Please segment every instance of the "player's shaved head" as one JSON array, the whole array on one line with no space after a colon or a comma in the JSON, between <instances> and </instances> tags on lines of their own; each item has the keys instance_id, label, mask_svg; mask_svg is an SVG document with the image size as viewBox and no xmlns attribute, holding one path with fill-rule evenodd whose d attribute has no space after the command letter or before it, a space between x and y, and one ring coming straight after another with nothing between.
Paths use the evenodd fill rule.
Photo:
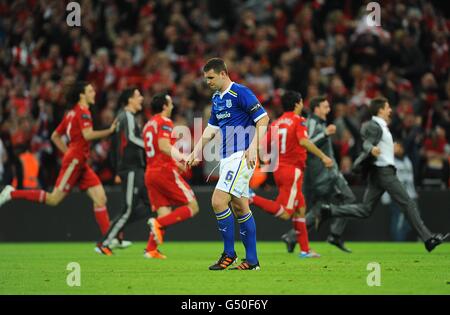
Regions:
<instances>
[{"instance_id":1,"label":"player's shaved head","mask_svg":"<svg viewBox=\"0 0 450 315\"><path fill-rule=\"evenodd\" d=\"M213 58L209 60L208 60L204 67L203 66L203 70L205 73L211 70L218 74L222 72L223 70L228 76L228 72L227 67L223 59L219 58Z\"/></svg>"}]
</instances>

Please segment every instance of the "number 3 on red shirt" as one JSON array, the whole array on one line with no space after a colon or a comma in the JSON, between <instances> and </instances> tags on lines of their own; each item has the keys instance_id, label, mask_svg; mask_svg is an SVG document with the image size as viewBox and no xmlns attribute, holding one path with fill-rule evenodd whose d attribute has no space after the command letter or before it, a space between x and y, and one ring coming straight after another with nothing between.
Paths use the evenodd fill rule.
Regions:
<instances>
[{"instance_id":1,"label":"number 3 on red shirt","mask_svg":"<svg viewBox=\"0 0 450 315\"><path fill-rule=\"evenodd\" d=\"M147 132L145 136L147 141L146 146L147 144L147 147L146 154L149 159L155 155L155 150L153 144L153 135L151 132Z\"/></svg>"}]
</instances>

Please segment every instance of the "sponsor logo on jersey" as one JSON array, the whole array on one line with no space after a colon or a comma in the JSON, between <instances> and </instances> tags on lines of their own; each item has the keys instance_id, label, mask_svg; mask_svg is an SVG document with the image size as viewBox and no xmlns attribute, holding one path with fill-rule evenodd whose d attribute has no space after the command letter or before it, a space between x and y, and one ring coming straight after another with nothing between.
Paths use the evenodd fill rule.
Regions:
<instances>
[{"instance_id":1,"label":"sponsor logo on jersey","mask_svg":"<svg viewBox=\"0 0 450 315\"><path fill-rule=\"evenodd\" d=\"M170 126L164 125L162 126L162 130L163 130L171 132L172 130L172 128Z\"/></svg>"},{"instance_id":2,"label":"sponsor logo on jersey","mask_svg":"<svg viewBox=\"0 0 450 315\"><path fill-rule=\"evenodd\" d=\"M225 113L217 114L216 113L216 117L219 121L221 119L230 118L231 116L232 115L228 112L223 112Z\"/></svg>"}]
</instances>

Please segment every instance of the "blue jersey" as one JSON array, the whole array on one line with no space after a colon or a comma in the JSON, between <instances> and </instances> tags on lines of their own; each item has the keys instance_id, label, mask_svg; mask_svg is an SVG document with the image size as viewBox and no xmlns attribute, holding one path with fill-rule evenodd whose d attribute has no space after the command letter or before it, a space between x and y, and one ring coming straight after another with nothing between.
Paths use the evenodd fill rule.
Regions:
<instances>
[{"instance_id":1,"label":"blue jersey","mask_svg":"<svg viewBox=\"0 0 450 315\"><path fill-rule=\"evenodd\" d=\"M222 138L221 157L225 158L236 152L247 150L252 140L255 133L255 126L257 121L267 114L252 91L248 88L242 85L232 82L228 89L222 93L218 91L213 94L212 101L212 110L208 125L214 128L220 128Z\"/></svg>"}]
</instances>

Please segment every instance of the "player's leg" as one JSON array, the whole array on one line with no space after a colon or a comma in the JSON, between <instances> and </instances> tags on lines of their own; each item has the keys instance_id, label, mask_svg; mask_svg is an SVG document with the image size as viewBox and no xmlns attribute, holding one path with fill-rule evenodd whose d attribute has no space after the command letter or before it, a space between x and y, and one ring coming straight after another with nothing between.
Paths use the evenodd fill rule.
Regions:
<instances>
[{"instance_id":1,"label":"player's leg","mask_svg":"<svg viewBox=\"0 0 450 315\"><path fill-rule=\"evenodd\" d=\"M95 218L101 232L101 235L104 236L107 232L110 226L110 220L107 208L107 197L103 186L100 180L93 170L88 166L86 165L85 171L83 173L81 177L79 186L81 190L86 190L87 194L93 202L93 207Z\"/></svg>"},{"instance_id":2,"label":"player's leg","mask_svg":"<svg viewBox=\"0 0 450 315\"><path fill-rule=\"evenodd\" d=\"M234 268L231 268L231 270L246 270L259 269L259 260L258 260L256 244L257 244L256 237L256 226L254 218L252 213L249 207L248 198L243 196L239 198L233 195L231 201L231 205L236 216L239 224L240 230L240 236L245 248L246 253L245 260L238 266Z\"/></svg>"},{"instance_id":3,"label":"player's leg","mask_svg":"<svg viewBox=\"0 0 450 315\"><path fill-rule=\"evenodd\" d=\"M50 206L54 206L58 205L77 182L81 175L83 170L83 165L79 163L79 159L73 158L64 160L56 182L54 190L50 193L46 192L43 190L15 190L12 186L8 185L4 188L0 194L0 206L10 200L26 200L37 203L42 203Z\"/></svg>"},{"instance_id":4,"label":"player's leg","mask_svg":"<svg viewBox=\"0 0 450 315\"><path fill-rule=\"evenodd\" d=\"M234 179L229 192L231 196L231 205L232 207L240 227L240 236L245 248L246 253L245 260L238 266L230 269L233 270L258 270L260 269L258 257L257 253L256 228L255 220L249 206L249 181L253 174L254 169L248 168L245 159L243 159L239 171Z\"/></svg>"},{"instance_id":5,"label":"player's leg","mask_svg":"<svg viewBox=\"0 0 450 315\"><path fill-rule=\"evenodd\" d=\"M167 257L161 253L158 249L158 243L157 243L155 234L151 228L149 235L149 238L147 244L144 255L145 258L160 259L166 259ZM160 207L156 210L158 218L159 216L163 217L171 213L171 207L167 207L163 206L164 207ZM165 232L164 228L159 230L159 231L162 235L158 236L162 239L163 239Z\"/></svg>"},{"instance_id":6,"label":"player's leg","mask_svg":"<svg viewBox=\"0 0 450 315\"><path fill-rule=\"evenodd\" d=\"M301 200L298 207L294 213L292 220L293 224L297 237L297 241L300 247L300 253L299 258L315 258L321 256L310 249L309 244L308 232L305 220L306 206L304 200Z\"/></svg>"},{"instance_id":7,"label":"player's leg","mask_svg":"<svg viewBox=\"0 0 450 315\"><path fill-rule=\"evenodd\" d=\"M150 185L157 187L159 194L163 196L166 203L160 206L171 206L180 205L170 212L162 214L163 213L158 212L158 217L149 219L148 223L152 231L155 235L158 244L163 244L163 235L161 231L172 225L182 222L196 215L199 210L198 204L193 191L187 183L175 169L167 172L156 172L151 176L153 180Z\"/></svg>"},{"instance_id":8,"label":"player's leg","mask_svg":"<svg viewBox=\"0 0 450 315\"><path fill-rule=\"evenodd\" d=\"M229 205L231 198L230 194L226 192L216 188L213 193L212 198L212 206L217 220L218 228L223 240L223 251L222 255L217 262L213 265L208 268L211 270L220 270L225 269L232 264L237 260L237 255L235 251L234 244L234 215Z\"/></svg>"},{"instance_id":9,"label":"player's leg","mask_svg":"<svg viewBox=\"0 0 450 315\"><path fill-rule=\"evenodd\" d=\"M109 256L113 254L109 247L113 241L124 228L128 221L131 215L134 206L136 202L136 194L139 192L135 189L136 187L136 176L143 175L142 173L140 174L135 171L129 171L119 174L121 179L122 193L122 204L121 206L122 210L119 216L111 223L109 228L107 232L104 236L101 242L97 248L104 254Z\"/></svg>"}]
</instances>

